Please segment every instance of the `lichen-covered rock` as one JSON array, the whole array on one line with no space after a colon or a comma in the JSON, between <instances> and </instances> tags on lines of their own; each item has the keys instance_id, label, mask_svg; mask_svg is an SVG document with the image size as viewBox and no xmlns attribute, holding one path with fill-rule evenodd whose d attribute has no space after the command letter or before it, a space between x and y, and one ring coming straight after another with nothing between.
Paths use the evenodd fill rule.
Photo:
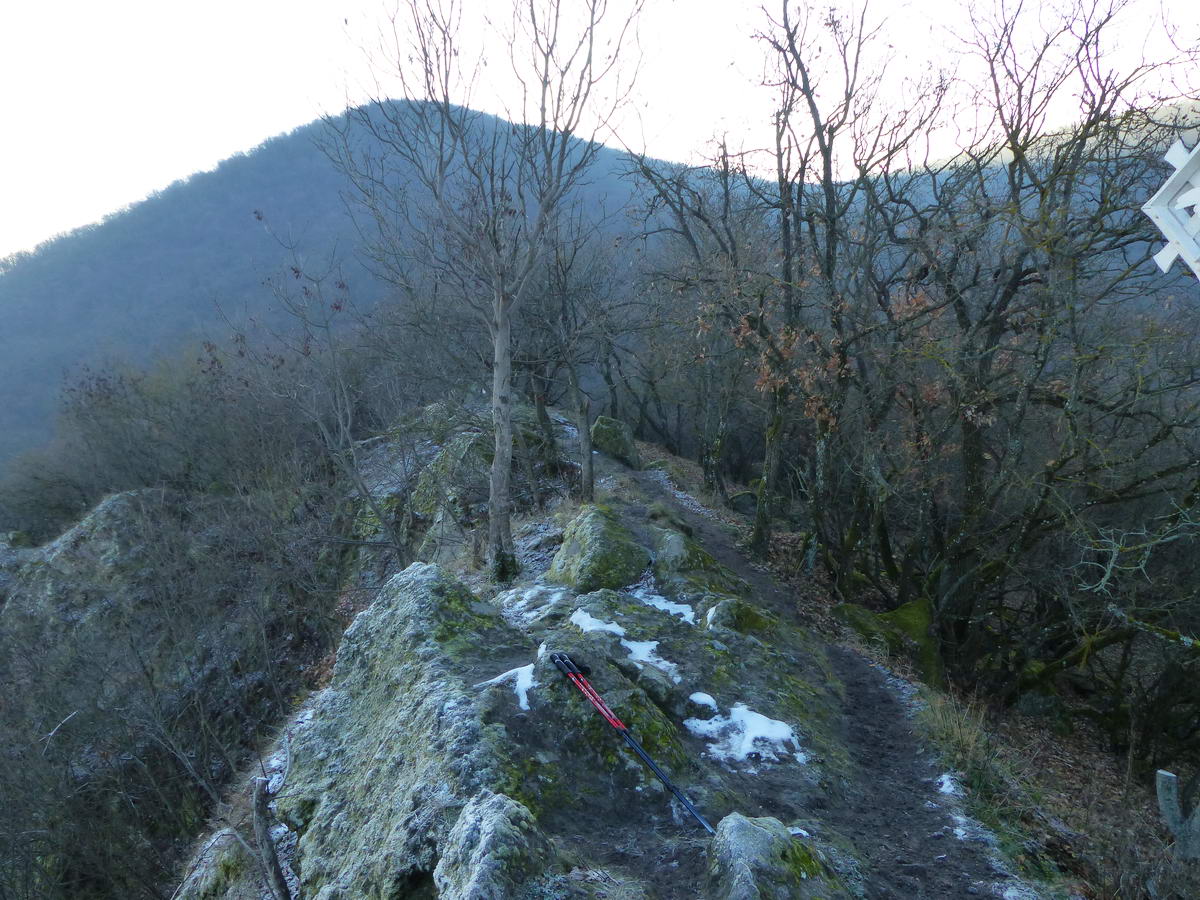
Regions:
<instances>
[{"instance_id":1,"label":"lichen-covered rock","mask_svg":"<svg viewBox=\"0 0 1200 900\"><path fill-rule=\"evenodd\" d=\"M592 425L591 432L592 443L594 448L611 456L635 469L642 468L642 461L633 438L632 431L627 423L605 416L598 416Z\"/></svg>"},{"instance_id":2,"label":"lichen-covered rock","mask_svg":"<svg viewBox=\"0 0 1200 900\"><path fill-rule=\"evenodd\" d=\"M804 900L808 898L834 898L850 896L827 872L816 851L791 833L779 820L771 817L751 818L733 812L720 822L709 849L709 883L707 896L713 900Z\"/></svg>"},{"instance_id":3,"label":"lichen-covered rock","mask_svg":"<svg viewBox=\"0 0 1200 900\"><path fill-rule=\"evenodd\" d=\"M561 546L554 558L546 577L550 580L568 585L581 593L606 588L618 588L635 582L650 563L649 553L637 543L632 534L611 511L602 506L593 505L584 507L566 529Z\"/></svg>"},{"instance_id":4,"label":"lichen-covered rock","mask_svg":"<svg viewBox=\"0 0 1200 900\"><path fill-rule=\"evenodd\" d=\"M497 614L433 565L417 563L388 581L374 605L359 615L344 636L330 686L318 697L310 725L297 732L292 749L294 762L287 784L276 803L281 819L300 834L296 860L304 895L322 900L338 897L391 898L434 884L434 870L452 840L457 821L467 830L472 819L489 814L495 828L505 816L509 835L529 832L533 824L509 807L478 809L461 819L472 798L480 798L503 781L509 755L501 729L485 724L471 684L479 678L471 668L489 653L513 652L512 642L525 643ZM462 833L458 838L459 853L471 853L470 842L486 838Z\"/></svg>"},{"instance_id":5,"label":"lichen-covered rock","mask_svg":"<svg viewBox=\"0 0 1200 900\"><path fill-rule=\"evenodd\" d=\"M222 829L207 842L201 859L190 870L178 892L179 900L260 900L263 894L259 869L260 863L250 855L229 829Z\"/></svg>"},{"instance_id":6,"label":"lichen-covered rock","mask_svg":"<svg viewBox=\"0 0 1200 900\"><path fill-rule=\"evenodd\" d=\"M529 881L544 874L553 855L549 843L541 833L531 812L523 805L504 795L485 791L471 799L461 811L447 839L434 873L434 882L441 900L497 900L514 896Z\"/></svg>"},{"instance_id":7,"label":"lichen-covered rock","mask_svg":"<svg viewBox=\"0 0 1200 900\"><path fill-rule=\"evenodd\" d=\"M452 437L422 471L414 488L411 502L412 510L423 517L431 517L442 508L460 516L474 506L485 501L488 495L488 480L492 457L490 436L482 433L464 433Z\"/></svg>"},{"instance_id":8,"label":"lichen-covered rock","mask_svg":"<svg viewBox=\"0 0 1200 900\"><path fill-rule=\"evenodd\" d=\"M201 557L205 534L192 535L186 521L193 513L183 495L150 489L110 495L76 525L40 549L24 551L6 589L8 599L0 613L0 629L39 651L37 682L53 686L53 697L68 713L124 709L130 716L150 713L140 707L153 705L159 715L172 716L202 684L211 708L225 708L239 691L254 686L228 678L228 669L257 637L226 615L217 615L223 605L219 586L228 573L204 575L189 582L198 561L187 558L190 551Z\"/></svg>"}]
</instances>

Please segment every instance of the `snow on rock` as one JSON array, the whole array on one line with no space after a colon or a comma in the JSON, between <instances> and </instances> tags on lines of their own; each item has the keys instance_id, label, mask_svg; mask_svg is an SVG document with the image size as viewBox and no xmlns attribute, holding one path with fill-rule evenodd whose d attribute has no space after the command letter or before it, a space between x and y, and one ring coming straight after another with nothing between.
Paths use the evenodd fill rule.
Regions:
<instances>
[{"instance_id":1,"label":"snow on rock","mask_svg":"<svg viewBox=\"0 0 1200 900\"><path fill-rule=\"evenodd\" d=\"M719 712L719 708L716 702L712 696L703 692L695 692L688 697L690 701L698 705L708 707Z\"/></svg>"},{"instance_id":2,"label":"snow on rock","mask_svg":"<svg viewBox=\"0 0 1200 900\"><path fill-rule=\"evenodd\" d=\"M648 665L665 673L676 683L680 683L681 678L678 674L678 666L658 656L656 651L659 641L633 641L622 639L620 643L629 651L630 659L640 664Z\"/></svg>"},{"instance_id":3,"label":"snow on rock","mask_svg":"<svg viewBox=\"0 0 1200 900\"><path fill-rule=\"evenodd\" d=\"M508 590L496 595L495 602L500 606L502 615L508 624L524 629L546 616L564 600L570 596L570 592L561 586L545 584L539 581L531 585Z\"/></svg>"},{"instance_id":4,"label":"snow on rock","mask_svg":"<svg viewBox=\"0 0 1200 900\"><path fill-rule=\"evenodd\" d=\"M657 592L655 579L652 571L647 570L639 581L623 589L623 592L647 605L677 617L691 625L696 625L695 612L692 606L671 601Z\"/></svg>"},{"instance_id":5,"label":"snow on rock","mask_svg":"<svg viewBox=\"0 0 1200 900\"><path fill-rule=\"evenodd\" d=\"M634 641L625 639L625 629L618 624L597 619L582 609L577 609L569 620L584 632L605 632L614 634L621 638L620 644L629 652L630 659L641 665L648 665L665 673L677 684L682 679L678 674L678 666L658 656L656 651L659 641Z\"/></svg>"},{"instance_id":6,"label":"snow on rock","mask_svg":"<svg viewBox=\"0 0 1200 900\"><path fill-rule=\"evenodd\" d=\"M953 773L948 772L941 775L938 779L938 789L939 793L945 795L958 796L962 796L962 789L958 784Z\"/></svg>"},{"instance_id":7,"label":"snow on rock","mask_svg":"<svg viewBox=\"0 0 1200 900\"><path fill-rule=\"evenodd\" d=\"M503 683L509 680L513 680L513 689L518 699L518 705L523 710L529 710L528 693L536 684L534 680L534 672L535 662L527 665L513 668L493 678L473 685L477 688ZM547 646L543 643L539 647L537 654L539 660L544 654Z\"/></svg>"},{"instance_id":8,"label":"snow on rock","mask_svg":"<svg viewBox=\"0 0 1200 900\"><path fill-rule=\"evenodd\" d=\"M690 718L682 722L693 734L711 739L708 753L712 757L725 762L745 762L754 755L756 759L778 761L791 756L801 763L807 763L808 757L802 750L798 739L792 727L784 722L772 719L750 709L744 703L736 703L727 716L719 714L707 720Z\"/></svg>"},{"instance_id":9,"label":"snow on rock","mask_svg":"<svg viewBox=\"0 0 1200 900\"><path fill-rule=\"evenodd\" d=\"M625 629L615 623L598 620L582 609L577 609L571 616L569 620L584 632L603 631L623 637L625 633Z\"/></svg>"}]
</instances>

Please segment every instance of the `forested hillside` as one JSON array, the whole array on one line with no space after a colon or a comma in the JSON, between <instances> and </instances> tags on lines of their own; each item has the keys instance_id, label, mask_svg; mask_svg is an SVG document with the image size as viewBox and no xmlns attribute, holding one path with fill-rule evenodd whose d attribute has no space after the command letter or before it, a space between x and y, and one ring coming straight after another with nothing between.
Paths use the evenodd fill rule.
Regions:
<instances>
[{"instance_id":1,"label":"forested hillside","mask_svg":"<svg viewBox=\"0 0 1200 900\"><path fill-rule=\"evenodd\" d=\"M6 389L0 409L0 472L13 455L48 440L64 379L79 375L83 367L118 359L138 365L177 354L183 345L209 339L225 340L252 317L275 328L290 324L267 280L287 275L296 264L316 272L338 266L337 276L359 309L367 309L390 290L362 265L363 238L347 205L347 180L321 148L330 139L330 123L318 121L272 139L246 153L224 161L213 171L195 174L95 224L52 239L31 251L0 260L0 309L6 325L0 333L0 380ZM594 214L626 207L630 188L616 176L625 167L617 153L605 150L603 163L587 190L587 207Z\"/></svg>"},{"instance_id":2,"label":"forested hillside","mask_svg":"<svg viewBox=\"0 0 1200 900\"><path fill-rule=\"evenodd\" d=\"M289 256L253 213L257 210L269 217L270 225L308 251L325 253L335 246L346 247L353 231L339 199L340 179L314 143L322 127L317 123L271 140L251 152L225 161L214 171L194 175L98 223L61 236L0 263L0 306L6 323L0 341L0 376L7 387L0 413L0 462L48 436L51 417L64 374L113 354L144 362L158 354L173 354L183 338L225 333L216 305L236 317L246 310L261 314L269 298L261 282L286 262Z\"/></svg>"}]
</instances>

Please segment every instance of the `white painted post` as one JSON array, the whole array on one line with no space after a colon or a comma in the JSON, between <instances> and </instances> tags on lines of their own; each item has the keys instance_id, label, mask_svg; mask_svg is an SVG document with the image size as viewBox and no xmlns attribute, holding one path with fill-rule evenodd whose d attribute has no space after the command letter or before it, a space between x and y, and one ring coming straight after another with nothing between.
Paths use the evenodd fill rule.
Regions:
<instances>
[{"instance_id":1,"label":"white painted post","mask_svg":"<svg viewBox=\"0 0 1200 900\"><path fill-rule=\"evenodd\" d=\"M1167 244L1154 258L1161 270L1166 272L1178 256L1200 279L1200 142L1190 152L1179 139L1164 157L1176 169L1154 196L1143 205L1143 210L1156 224L1167 240Z\"/></svg>"}]
</instances>

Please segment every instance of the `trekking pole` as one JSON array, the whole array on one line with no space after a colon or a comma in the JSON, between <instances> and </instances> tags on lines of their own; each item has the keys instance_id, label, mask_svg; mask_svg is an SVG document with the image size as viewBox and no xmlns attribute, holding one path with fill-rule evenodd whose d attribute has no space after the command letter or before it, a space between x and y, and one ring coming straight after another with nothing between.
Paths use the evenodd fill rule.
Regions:
<instances>
[{"instance_id":1,"label":"trekking pole","mask_svg":"<svg viewBox=\"0 0 1200 900\"><path fill-rule=\"evenodd\" d=\"M630 747L710 834L716 834L714 829L681 791L672 783L668 777L643 749L627 728L608 706L588 681L576 664L564 653L553 653L550 658L555 665L584 695L595 708L605 719L623 738Z\"/></svg>"}]
</instances>

